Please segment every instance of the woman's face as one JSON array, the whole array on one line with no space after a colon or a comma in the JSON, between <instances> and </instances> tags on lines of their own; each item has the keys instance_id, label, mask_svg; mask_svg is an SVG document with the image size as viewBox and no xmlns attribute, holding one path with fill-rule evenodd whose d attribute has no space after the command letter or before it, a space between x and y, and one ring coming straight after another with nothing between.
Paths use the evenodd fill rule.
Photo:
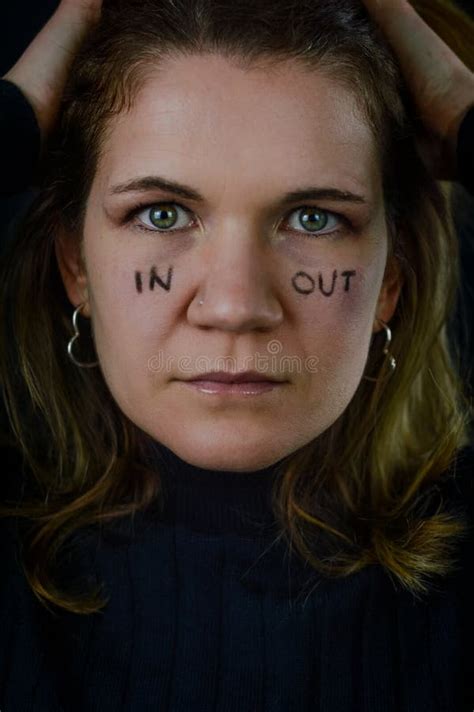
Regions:
<instances>
[{"instance_id":1,"label":"woman's face","mask_svg":"<svg viewBox=\"0 0 474 712\"><path fill-rule=\"evenodd\" d=\"M58 261L69 298L76 307L88 298L83 314L91 317L100 367L115 401L132 422L185 460L200 467L241 471L264 468L297 450L326 430L345 411L363 376L372 334L382 328L376 317L388 322L394 312L401 287L397 269L388 269L386 227L380 168L372 135L351 93L325 74L306 70L292 61L276 69L243 71L219 56L191 56L169 61L148 77L131 110L116 117L110 127L87 203L84 228L84 273L76 250L64 240L57 240ZM216 393L184 382L215 369L236 372L253 369L283 382L264 392ZM162 181L188 187L164 189Z\"/></svg>"}]
</instances>

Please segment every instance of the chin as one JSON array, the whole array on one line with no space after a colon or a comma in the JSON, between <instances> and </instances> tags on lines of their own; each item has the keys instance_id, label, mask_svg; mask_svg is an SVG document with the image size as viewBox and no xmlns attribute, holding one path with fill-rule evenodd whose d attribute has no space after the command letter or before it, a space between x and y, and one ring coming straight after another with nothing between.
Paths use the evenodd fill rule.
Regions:
<instances>
[{"instance_id":1,"label":"chin","mask_svg":"<svg viewBox=\"0 0 474 712\"><path fill-rule=\"evenodd\" d=\"M229 438L225 443L218 439L210 440L209 434L201 439L197 438L182 439L160 437L156 438L183 460L196 467L209 470L220 470L240 472L254 471L268 467L283 458L288 452L280 452L275 449L274 439L270 439L265 446L261 441L254 443L249 442L248 438L234 439Z\"/></svg>"}]
</instances>

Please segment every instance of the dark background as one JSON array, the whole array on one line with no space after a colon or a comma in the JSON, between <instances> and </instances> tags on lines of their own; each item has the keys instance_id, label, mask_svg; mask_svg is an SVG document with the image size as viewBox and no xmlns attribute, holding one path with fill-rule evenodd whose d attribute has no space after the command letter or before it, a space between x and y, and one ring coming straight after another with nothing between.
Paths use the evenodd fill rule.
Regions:
<instances>
[{"instance_id":1,"label":"dark background","mask_svg":"<svg viewBox=\"0 0 474 712\"><path fill-rule=\"evenodd\" d=\"M3 0L0 7L0 76L6 73L39 30L51 15L59 3L55 0L31 0L25 1Z\"/></svg>"}]
</instances>

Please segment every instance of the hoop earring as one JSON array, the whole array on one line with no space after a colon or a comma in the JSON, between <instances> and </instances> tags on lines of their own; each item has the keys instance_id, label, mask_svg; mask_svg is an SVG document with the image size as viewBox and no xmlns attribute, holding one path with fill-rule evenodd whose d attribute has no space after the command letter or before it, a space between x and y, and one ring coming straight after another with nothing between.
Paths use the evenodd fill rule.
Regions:
<instances>
[{"instance_id":1,"label":"hoop earring","mask_svg":"<svg viewBox=\"0 0 474 712\"><path fill-rule=\"evenodd\" d=\"M388 348L392 340L392 334L391 330L385 322L378 318L378 320L384 328L386 333L386 342L384 347L383 352L388 360L391 371L389 375L392 375L396 367L396 363L395 359L391 353L389 352ZM380 378L376 378L367 376L363 376L363 380L368 380L372 382L377 382Z\"/></svg>"},{"instance_id":2,"label":"hoop earring","mask_svg":"<svg viewBox=\"0 0 474 712\"><path fill-rule=\"evenodd\" d=\"M393 373L396 367L396 361L392 354L389 352L388 348L392 340L392 333L390 329L386 323L379 319L378 320L383 326L386 332L386 342L384 347L383 352L388 358L390 367Z\"/></svg>"},{"instance_id":3,"label":"hoop earring","mask_svg":"<svg viewBox=\"0 0 474 712\"><path fill-rule=\"evenodd\" d=\"M72 352L72 348L74 343L80 336L80 334L77 322L77 318L80 311L85 304L85 302L78 306L75 310L73 314L72 321L74 332L74 334L68 343L67 348L68 355L75 365L79 367L86 368L93 367L99 365L99 361L91 363L87 363L79 362L74 356Z\"/></svg>"}]
</instances>

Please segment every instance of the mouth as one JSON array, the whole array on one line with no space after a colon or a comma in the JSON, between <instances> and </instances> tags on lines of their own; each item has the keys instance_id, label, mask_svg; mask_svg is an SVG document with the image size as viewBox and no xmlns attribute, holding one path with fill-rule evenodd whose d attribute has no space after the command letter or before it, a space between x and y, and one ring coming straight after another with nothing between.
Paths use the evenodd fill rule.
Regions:
<instances>
[{"instance_id":1,"label":"mouth","mask_svg":"<svg viewBox=\"0 0 474 712\"><path fill-rule=\"evenodd\" d=\"M189 383L198 382L210 382L226 384L242 384L257 383L276 384L284 382L283 379L277 378L264 373L254 371L236 372L234 373L222 371L215 371L202 374L201 373L184 380Z\"/></svg>"},{"instance_id":2,"label":"mouth","mask_svg":"<svg viewBox=\"0 0 474 712\"><path fill-rule=\"evenodd\" d=\"M195 379L181 382L185 387L207 394L239 396L254 396L259 395L280 389L284 386L284 382L280 382L267 380L242 382L221 382L214 380L204 380Z\"/></svg>"},{"instance_id":3,"label":"mouth","mask_svg":"<svg viewBox=\"0 0 474 712\"><path fill-rule=\"evenodd\" d=\"M260 395L281 389L288 381L278 380L253 371L248 371L237 374L228 373L222 371L205 374L182 381L183 385L196 391L207 394L229 396L255 396Z\"/></svg>"}]
</instances>

